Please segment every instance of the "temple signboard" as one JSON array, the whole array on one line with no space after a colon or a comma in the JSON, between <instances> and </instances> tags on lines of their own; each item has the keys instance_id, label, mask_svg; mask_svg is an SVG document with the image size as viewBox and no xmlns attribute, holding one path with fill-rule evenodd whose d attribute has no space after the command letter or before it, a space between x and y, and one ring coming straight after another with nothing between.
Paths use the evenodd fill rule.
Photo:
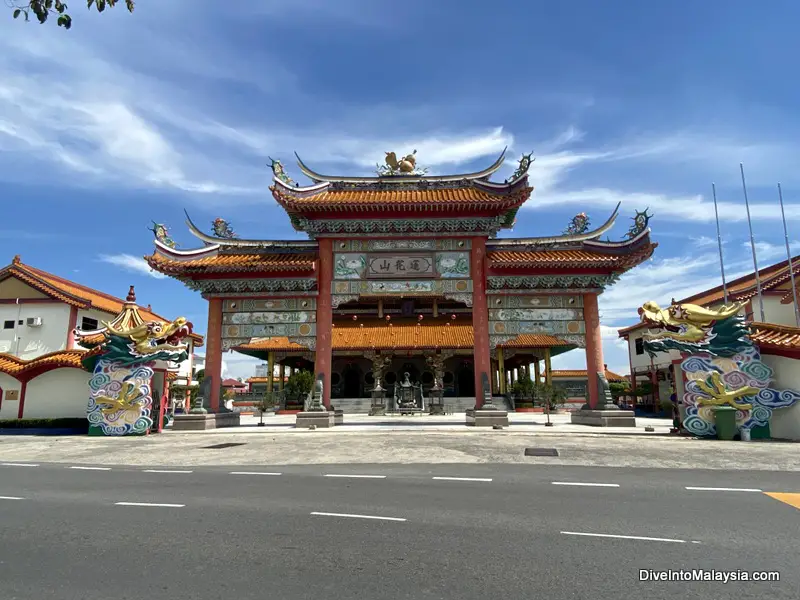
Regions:
<instances>
[{"instance_id":1,"label":"temple signboard","mask_svg":"<svg viewBox=\"0 0 800 600\"><path fill-rule=\"evenodd\" d=\"M416 254L400 255L383 254L379 255L370 255L367 262L366 276L371 279L390 278L432 278L437 276L434 268L433 254Z\"/></svg>"},{"instance_id":2,"label":"temple signboard","mask_svg":"<svg viewBox=\"0 0 800 600\"><path fill-rule=\"evenodd\" d=\"M428 252L418 252L403 253L385 252L363 253L336 253L334 259L334 280L374 279L469 279L471 275L469 251Z\"/></svg>"}]
</instances>

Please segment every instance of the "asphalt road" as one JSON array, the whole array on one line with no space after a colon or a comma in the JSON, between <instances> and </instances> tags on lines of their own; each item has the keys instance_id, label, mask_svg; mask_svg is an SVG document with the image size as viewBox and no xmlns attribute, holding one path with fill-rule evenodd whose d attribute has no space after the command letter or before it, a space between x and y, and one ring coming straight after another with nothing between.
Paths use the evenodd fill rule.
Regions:
<instances>
[{"instance_id":1,"label":"asphalt road","mask_svg":"<svg viewBox=\"0 0 800 600\"><path fill-rule=\"evenodd\" d=\"M4 600L249 599L361 598L366 599L547 599L704 598L796 598L800 583L797 558L798 509L762 492L800 493L800 475L790 473L658 470L500 465L364 465L292 467L153 469L127 467L73 468L69 465L0 464L0 595ZM780 582L640 582L639 569L695 569L779 571Z\"/></svg>"}]
</instances>

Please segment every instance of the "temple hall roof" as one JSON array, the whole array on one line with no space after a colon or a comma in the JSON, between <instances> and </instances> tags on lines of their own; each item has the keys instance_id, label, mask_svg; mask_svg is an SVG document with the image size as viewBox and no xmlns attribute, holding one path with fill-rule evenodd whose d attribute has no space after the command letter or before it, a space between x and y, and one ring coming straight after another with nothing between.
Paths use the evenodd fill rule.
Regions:
<instances>
[{"instance_id":1,"label":"temple hall roof","mask_svg":"<svg viewBox=\"0 0 800 600\"><path fill-rule=\"evenodd\" d=\"M364 323L353 323L335 324L332 330L332 350L375 350L464 349L474 348L473 328L471 324L429 323L388 323L376 321ZM253 341L233 348L238 352L260 357L267 351L298 352L306 351L304 347L284 337L273 337ZM554 347L568 349L574 347L567 342L550 335L540 334L523 334L501 346L509 348L541 348Z\"/></svg>"}]
</instances>

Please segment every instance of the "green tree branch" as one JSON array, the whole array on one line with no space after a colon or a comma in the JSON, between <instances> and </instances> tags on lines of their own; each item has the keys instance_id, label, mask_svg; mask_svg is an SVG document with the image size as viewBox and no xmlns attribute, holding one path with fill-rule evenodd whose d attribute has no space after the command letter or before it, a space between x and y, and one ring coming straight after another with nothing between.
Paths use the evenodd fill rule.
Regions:
<instances>
[{"instance_id":1,"label":"green tree branch","mask_svg":"<svg viewBox=\"0 0 800 600\"><path fill-rule=\"evenodd\" d=\"M24 17L25 21L29 21L32 14L41 24L46 23L51 16L57 16L57 25L70 30L72 23L72 18L67 12L68 8L67 4L60 0L30 0L26 1L12 0L6 0L6 4L13 9L13 18ZM123 0L86 0L88 9L95 8L101 13L108 7L114 7ZM130 13L134 11L134 0L124 0L124 4Z\"/></svg>"}]
</instances>

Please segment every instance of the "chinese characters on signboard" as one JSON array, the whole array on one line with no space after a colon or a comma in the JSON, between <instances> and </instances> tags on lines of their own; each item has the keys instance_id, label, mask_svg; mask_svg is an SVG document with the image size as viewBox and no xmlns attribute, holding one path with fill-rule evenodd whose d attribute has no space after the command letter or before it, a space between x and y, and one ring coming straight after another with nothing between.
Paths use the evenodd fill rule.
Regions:
<instances>
[{"instance_id":1,"label":"chinese characters on signboard","mask_svg":"<svg viewBox=\"0 0 800 600\"><path fill-rule=\"evenodd\" d=\"M435 277L433 255L417 255L373 255L368 258L367 277L372 278L402 278Z\"/></svg>"}]
</instances>

